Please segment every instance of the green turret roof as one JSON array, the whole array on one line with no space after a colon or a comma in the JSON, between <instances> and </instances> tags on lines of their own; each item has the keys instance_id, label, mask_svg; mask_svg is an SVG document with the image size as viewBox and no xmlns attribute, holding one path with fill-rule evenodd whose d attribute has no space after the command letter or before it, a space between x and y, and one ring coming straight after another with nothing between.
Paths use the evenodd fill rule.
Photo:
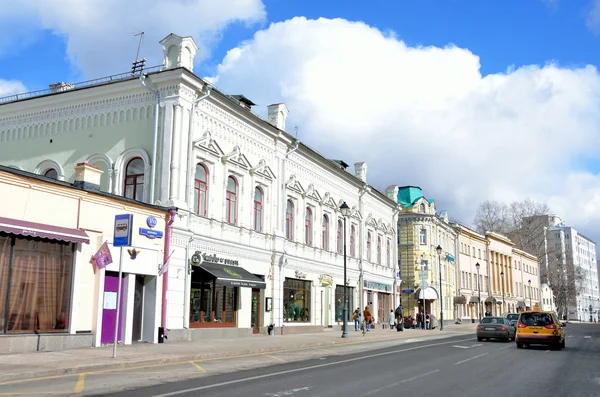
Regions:
<instances>
[{"instance_id":1,"label":"green turret roof","mask_svg":"<svg viewBox=\"0 0 600 397\"><path fill-rule=\"evenodd\" d=\"M423 197L422 191L420 187L412 186L405 186L399 188L398 193L398 201L401 205L406 206L410 206L414 204L417 200Z\"/></svg>"}]
</instances>

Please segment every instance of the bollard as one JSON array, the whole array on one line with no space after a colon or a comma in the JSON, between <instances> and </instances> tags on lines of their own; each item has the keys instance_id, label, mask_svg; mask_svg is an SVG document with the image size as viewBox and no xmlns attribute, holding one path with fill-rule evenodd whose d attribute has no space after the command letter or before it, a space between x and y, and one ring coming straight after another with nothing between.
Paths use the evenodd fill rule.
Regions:
<instances>
[{"instance_id":1,"label":"bollard","mask_svg":"<svg viewBox=\"0 0 600 397\"><path fill-rule=\"evenodd\" d=\"M267 327L268 334L269 336L274 335L274 328L275 324L269 324Z\"/></svg>"}]
</instances>

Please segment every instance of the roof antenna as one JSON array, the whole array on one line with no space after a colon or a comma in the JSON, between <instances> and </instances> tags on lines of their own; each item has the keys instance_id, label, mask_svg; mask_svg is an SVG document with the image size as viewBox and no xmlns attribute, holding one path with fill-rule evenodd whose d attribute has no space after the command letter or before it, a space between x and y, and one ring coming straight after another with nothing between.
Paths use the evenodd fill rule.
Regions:
<instances>
[{"instance_id":1,"label":"roof antenna","mask_svg":"<svg viewBox=\"0 0 600 397\"><path fill-rule=\"evenodd\" d=\"M131 74L134 75L137 73L141 73L143 70L145 66L146 59L144 58L140 60L138 59L140 50L143 40L144 32L142 31L138 33L133 36L140 36L140 40L139 41L135 60L132 64Z\"/></svg>"}]
</instances>

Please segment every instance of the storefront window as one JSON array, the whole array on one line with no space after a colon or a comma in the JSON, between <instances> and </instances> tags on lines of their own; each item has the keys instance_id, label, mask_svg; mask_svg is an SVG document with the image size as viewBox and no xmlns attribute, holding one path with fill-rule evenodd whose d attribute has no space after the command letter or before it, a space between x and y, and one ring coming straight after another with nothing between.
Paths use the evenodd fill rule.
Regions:
<instances>
[{"instance_id":1,"label":"storefront window","mask_svg":"<svg viewBox=\"0 0 600 397\"><path fill-rule=\"evenodd\" d=\"M71 293L73 253L72 245L5 237L0 237L0 324L2 333L63 332L67 330L69 322L70 297ZM14 240L14 256L11 263L11 245Z\"/></svg>"},{"instance_id":2,"label":"storefront window","mask_svg":"<svg viewBox=\"0 0 600 397\"><path fill-rule=\"evenodd\" d=\"M343 301L344 293L344 289L343 285L336 285L335 294L335 321L339 322L343 321L343 313L344 305ZM354 289L351 287L347 287L348 311L348 318L351 319L351 313L356 309L353 298L354 296Z\"/></svg>"},{"instance_id":3,"label":"storefront window","mask_svg":"<svg viewBox=\"0 0 600 397\"><path fill-rule=\"evenodd\" d=\"M293 322L310 322L311 294L311 282L309 281L286 278L284 282L284 321Z\"/></svg>"},{"instance_id":4,"label":"storefront window","mask_svg":"<svg viewBox=\"0 0 600 397\"><path fill-rule=\"evenodd\" d=\"M228 287L220 285L211 275L199 269L195 270L192 274L190 305L190 327L197 327L226 326L236 326L237 294L238 287Z\"/></svg>"}]
</instances>

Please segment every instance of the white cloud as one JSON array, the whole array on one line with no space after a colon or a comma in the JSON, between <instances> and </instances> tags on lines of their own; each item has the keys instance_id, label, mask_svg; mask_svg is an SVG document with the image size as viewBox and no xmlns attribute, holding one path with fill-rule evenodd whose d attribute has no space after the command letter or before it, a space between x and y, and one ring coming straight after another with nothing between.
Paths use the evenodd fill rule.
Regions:
<instances>
[{"instance_id":1,"label":"white cloud","mask_svg":"<svg viewBox=\"0 0 600 397\"><path fill-rule=\"evenodd\" d=\"M600 33L600 0L592 0L591 4L586 16L586 25L592 32L596 33Z\"/></svg>"},{"instance_id":2,"label":"white cloud","mask_svg":"<svg viewBox=\"0 0 600 397\"><path fill-rule=\"evenodd\" d=\"M24 85L20 81L10 80L6 80L0 79L0 98L16 94L25 92L27 91Z\"/></svg>"},{"instance_id":3,"label":"white cloud","mask_svg":"<svg viewBox=\"0 0 600 397\"><path fill-rule=\"evenodd\" d=\"M195 60L200 61L208 56L210 45L215 41L223 28L234 22L250 23L263 20L265 16L264 6L261 0L228 0L226 8L220 0L88 0L84 1L76 0L0 0L0 54L31 40L43 28L67 39L67 56L71 63L87 77L97 77L108 74L128 71L135 58L139 38L133 36L139 29L145 32L144 41L155 48L158 42L171 32L182 35L192 35L200 48ZM147 66L163 63L159 52L142 50L140 55L148 59Z\"/></svg>"},{"instance_id":4,"label":"white cloud","mask_svg":"<svg viewBox=\"0 0 600 397\"><path fill-rule=\"evenodd\" d=\"M423 187L427 196L434 199L453 216L471 222L476 204L485 199L506 200L532 198L549 202L562 217L581 227L600 221L600 177L573 168L583 160L597 161L600 141L600 78L594 66L571 69L552 64L541 66L511 67L504 73L481 76L480 59L470 51L455 46L411 48L401 41L364 24L341 20L293 18L258 32L252 40L230 51L218 69L217 82L227 92L244 94L263 107L278 100L286 102L290 111L289 132L298 123L301 139L332 158L341 157L348 163L366 159L369 163L370 183L379 188L392 184L411 184Z\"/></svg>"}]
</instances>

